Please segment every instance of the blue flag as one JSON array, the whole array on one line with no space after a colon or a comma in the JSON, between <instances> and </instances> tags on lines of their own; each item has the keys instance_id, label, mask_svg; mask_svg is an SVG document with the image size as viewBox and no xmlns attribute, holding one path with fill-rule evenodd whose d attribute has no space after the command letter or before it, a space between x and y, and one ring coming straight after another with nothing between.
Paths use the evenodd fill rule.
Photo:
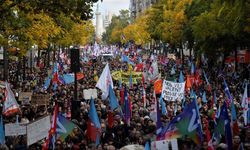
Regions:
<instances>
[{"instance_id":1,"label":"blue flag","mask_svg":"<svg viewBox=\"0 0 250 150\"><path fill-rule=\"evenodd\" d=\"M125 102L124 107L124 114L125 120L127 124L130 124L131 115L130 102L128 96L128 94L126 86L125 85L124 94L124 104Z\"/></svg>"},{"instance_id":2,"label":"blue flag","mask_svg":"<svg viewBox=\"0 0 250 150\"><path fill-rule=\"evenodd\" d=\"M0 115L0 144L5 144L5 135L4 128L2 115Z\"/></svg>"},{"instance_id":3,"label":"blue flag","mask_svg":"<svg viewBox=\"0 0 250 150\"><path fill-rule=\"evenodd\" d=\"M233 122L237 120L237 116L234 103L233 101L231 104L231 114L232 120Z\"/></svg>"},{"instance_id":4,"label":"blue flag","mask_svg":"<svg viewBox=\"0 0 250 150\"><path fill-rule=\"evenodd\" d=\"M150 150L150 146L148 140L145 145L145 146L144 150Z\"/></svg>"},{"instance_id":5,"label":"blue flag","mask_svg":"<svg viewBox=\"0 0 250 150\"><path fill-rule=\"evenodd\" d=\"M162 111L162 114L165 115L167 114L166 106L164 100L163 102L162 94L160 98L160 103Z\"/></svg>"},{"instance_id":6,"label":"blue flag","mask_svg":"<svg viewBox=\"0 0 250 150\"><path fill-rule=\"evenodd\" d=\"M209 85L209 83L208 79L204 70L203 71L205 80L206 80L207 85Z\"/></svg>"},{"instance_id":7,"label":"blue flag","mask_svg":"<svg viewBox=\"0 0 250 150\"><path fill-rule=\"evenodd\" d=\"M206 94L206 92L204 90L202 97L202 101L203 103L207 103Z\"/></svg>"},{"instance_id":8,"label":"blue flag","mask_svg":"<svg viewBox=\"0 0 250 150\"><path fill-rule=\"evenodd\" d=\"M179 83L185 82L184 81L184 77L182 71L180 71L179 79Z\"/></svg>"},{"instance_id":9,"label":"blue flag","mask_svg":"<svg viewBox=\"0 0 250 150\"><path fill-rule=\"evenodd\" d=\"M110 84L109 87L109 97L111 110L114 111L117 107L118 109L119 105L117 99L113 90Z\"/></svg>"},{"instance_id":10,"label":"blue flag","mask_svg":"<svg viewBox=\"0 0 250 150\"><path fill-rule=\"evenodd\" d=\"M195 72L195 66L193 62L192 61L191 68L191 74L194 74Z\"/></svg>"},{"instance_id":11,"label":"blue flag","mask_svg":"<svg viewBox=\"0 0 250 150\"><path fill-rule=\"evenodd\" d=\"M48 76L46 80L45 79L44 87L43 85L44 90L47 90L50 84L51 80L51 76Z\"/></svg>"},{"instance_id":12,"label":"blue flag","mask_svg":"<svg viewBox=\"0 0 250 150\"><path fill-rule=\"evenodd\" d=\"M101 127L97 112L95 106L93 98L91 98L90 105L89 117L91 121L94 125L95 127L100 129Z\"/></svg>"},{"instance_id":13,"label":"blue flag","mask_svg":"<svg viewBox=\"0 0 250 150\"><path fill-rule=\"evenodd\" d=\"M224 91L230 103L231 103L233 99L230 93L229 89L225 80L224 81Z\"/></svg>"},{"instance_id":14,"label":"blue flag","mask_svg":"<svg viewBox=\"0 0 250 150\"><path fill-rule=\"evenodd\" d=\"M75 78L74 75L75 74L70 73L68 74L63 74L63 79L65 83L65 84L69 84L74 83Z\"/></svg>"}]
</instances>

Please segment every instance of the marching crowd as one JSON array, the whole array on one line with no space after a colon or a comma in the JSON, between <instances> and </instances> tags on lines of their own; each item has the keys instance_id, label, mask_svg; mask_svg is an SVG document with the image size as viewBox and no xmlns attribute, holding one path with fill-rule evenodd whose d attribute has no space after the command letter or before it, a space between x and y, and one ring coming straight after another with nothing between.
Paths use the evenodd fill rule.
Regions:
<instances>
[{"instance_id":1,"label":"marching crowd","mask_svg":"<svg viewBox=\"0 0 250 150\"><path fill-rule=\"evenodd\" d=\"M48 74L48 68L41 68L26 69L25 79L17 78L16 73L19 68L15 62L10 64L9 83L18 103L20 104L21 112L18 116L4 117L4 123L14 123L18 120L19 123L29 123L47 114L53 115L53 109L56 101L59 106L59 113L64 115L78 126L64 141L57 139L55 143L55 149L65 149L82 150L86 149L95 150L116 150L128 145L136 144L144 146L147 141L156 141L156 130L157 124L151 113L153 110L152 105L154 105L154 82L143 82L139 80L131 86L119 82L119 80L113 80L114 86L113 88L118 101L121 105L121 88L127 87L129 96L131 101L131 115L130 124L126 123L123 116L118 109L111 113L111 111L108 100L102 100L101 96L102 92L98 89L98 96L95 100L95 105L101 126L101 133L99 143L90 139L87 132L89 116L90 100L84 99L83 90L86 89L95 88L97 81L100 76L105 65L105 62L99 58L93 59L89 58L88 62L81 62L81 71L84 75L84 78L78 81L78 97L79 103L73 104L74 90L74 84L59 84L55 90L52 85L46 90L43 89L44 82ZM200 79L197 83L192 83L192 91L196 93L203 132L203 141L199 145L195 144L189 136L184 136L178 139L178 145L179 149L208 149L209 142L206 135L205 129L208 128L212 136L214 132L215 124L215 119L212 113L216 114L215 118L219 118L218 111L227 97L224 91L223 78L227 83L228 87L232 96L236 111L238 128L234 129L232 124L233 138L233 149L238 150L242 146L245 150L250 149L250 126L244 124L243 111L241 107L241 102L246 84L248 84L248 89L250 89L249 83L250 67L245 64L239 65L236 73L234 69L234 64L223 64L222 62L208 61L206 63L193 59L191 61L187 58L183 63L179 63L175 60L160 56L158 56L151 61L150 57L144 60L145 66L150 65L154 61L158 61L158 69L162 79L178 82L180 70L186 78L190 73L191 63L196 63L196 71ZM161 121L163 126L167 126L174 117L182 112L184 108L192 101L191 93L191 89L185 89L185 99L172 102L164 101L167 113L161 115ZM9 137L5 137L5 145L0 145L1 149L41 149L44 141L40 141L26 148L26 135L21 136ZM30 92L40 94L49 94L50 99L47 107L43 106L27 104L23 106L19 100L19 92ZM122 62L119 57L108 60L111 72L122 70L127 72L128 68L127 62ZM213 141L213 149L227 149L225 135L223 135L219 142ZM2 104L4 100L4 88L0 89L0 97ZM210 90L203 75L204 70L211 86ZM58 73L68 73L69 69L60 69ZM206 91L206 102L202 101L203 91ZM146 100L147 101L143 101L143 90L145 86ZM155 97L159 100L160 96L158 93ZM231 109L229 106L229 116L231 116ZM138 63L136 59L134 63ZM161 60L164 59L164 64Z\"/></svg>"}]
</instances>

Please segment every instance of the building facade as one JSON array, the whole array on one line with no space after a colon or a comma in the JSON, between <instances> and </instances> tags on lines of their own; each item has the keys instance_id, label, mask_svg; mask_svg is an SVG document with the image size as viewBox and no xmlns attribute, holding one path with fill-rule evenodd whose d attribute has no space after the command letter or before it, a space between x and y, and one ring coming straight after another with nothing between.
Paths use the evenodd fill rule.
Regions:
<instances>
[{"instance_id":1,"label":"building facade","mask_svg":"<svg viewBox=\"0 0 250 150\"><path fill-rule=\"evenodd\" d=\"M157 2L157 0L130 0L130 8L131 16L135 18L141 14L143 12L149 7L153 4Z\"/></svg>"}]
</instances>

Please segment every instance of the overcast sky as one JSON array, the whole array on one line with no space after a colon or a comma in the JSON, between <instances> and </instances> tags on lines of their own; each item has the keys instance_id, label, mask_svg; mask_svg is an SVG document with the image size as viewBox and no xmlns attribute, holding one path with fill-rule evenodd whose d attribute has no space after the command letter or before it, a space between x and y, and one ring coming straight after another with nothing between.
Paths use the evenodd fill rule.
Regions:
<instances>
[{"instance_id":1,"label":"overcast sky","mask_svg":"<svg viewBox=\"0 0 250 150\"><path fill-rule=\"evenodd\" d=\"M119 10L124 9L129 9L129 6L130 0L103 0L103 2L100 1L102 0L99 0L98 5L99 3L99 9L103 16L106 13L110 11L111 12L116 14L117 15L119 14ZM96 5L98 4L95 4L94 9L93 9L95 13L96 9Z\"/></svg>"}]
</instances>

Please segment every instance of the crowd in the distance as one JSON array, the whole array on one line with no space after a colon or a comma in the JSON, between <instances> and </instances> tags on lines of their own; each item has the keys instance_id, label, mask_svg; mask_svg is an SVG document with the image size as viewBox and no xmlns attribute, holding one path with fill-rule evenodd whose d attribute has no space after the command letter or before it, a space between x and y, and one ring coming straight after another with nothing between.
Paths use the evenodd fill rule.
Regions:
<instances>
[{"instance_id":1,"label":"crowd in the distance","mask_svg":"<svg viewBox=\"0 0 250 150\"><path fill-rule=\"evenodd\" d=\"M111 126L108 125L108 118L110 111L109 102L101 99L101 91L98 89L98 97L95 101L96 110L100 120L101 126L101 134L99 146L89 139L87 135L87 128L88 114L90 107L89 100L84 100L83 93L83 89L95 88L97 80L105 66L105 62L98 57L94 60L90 58L88 62L81 62L81 70L84 74L84 78L78 81L78 97L80 102L75 105L77 106L68 113L68 108L76 104L68 103L73 101L74 91L74 84L65 85L60 84L54 92L51 85L45 92L43 89L44 81L48 74L47 72L48 68L38 69L33 68L33 70L26 68L25 79L17 78L16 72L19 69L16 62L10 63L10 68L9 81L12 89L21 108L22 113L18 114L19 123L28 123L47 114L52 114L55 100L59 105L59 113L63 114L73 121L80 128L75 128L72 134L67 137L65 141L57 140L55 144L57 150L68 149L82 150L86 149L95 150L112 150L119 149L126 145L135 144L144 145L148 140L152 141L156 140L156 123L150 113L154 104L153 87L153 83L145 83L146 89L146 107L144 107L142 97L142 87L144 86L140 80L130 88L128 92L132 102L132 116L130 125L126 124L123 118L117 110L114 114ZM211 110L218 111L219 107L223 104L225 97L223 81L219 74L223 74L231 92L236 109L239 128L239 133L233 135L233 143L234 149L239 149L241 142L245 149L250 149L250 127L244 125L242 116L241 101L244 90L245 83L249 82L249 68L244 64L238 66L238 71L235 73L233 64L228 64L224 65L220 62L208 61L209 62L196 64L196 69L202 68L206 73L212 88L212 92L206 92L207 103L202 102L202 92L207 89L207 85L202 73L201 76L201 83L192 89L196 92L202 125L204 130L207 125L212 135L214 128L214 121L211 115ZM158 58L159 71L162 79L178 82L180 69L184 75L190 74L190 62L187 57L182 65L176 65L176 60L169 59L167 64L162 64ZM184 106L191 102L190 91L185 91L185 101L178 100L175 102L169 102L165 101L166 104L167 114L161 116L162 125L167 125L175 116L182 112ZM22 105L18 98L18 93L28 91L41 94L49 94L50 98L48 107L35 105ZM42 149L42 143L45 141L41 141L32 145L27 148L26 143L26 136L18 136L14 137L6 137L6 144L1 146L1 148L10 149ZM183 137L178 140L179 149L207 149L208 144L204 131L204 140L201 145L197 145L188 137ZM119 58L110 59L109 62L111 72L119 70L128 70L127 63L121 62ZM214 144L215 149L226 149L227 145L223 136L219 143ZM115 93L118 100L121 98L119 85L119 81L113 80ZM16 122L16 116L4 117L4 123ZM0 97L2 103L4 96L4 89L0 89ZM211 103L214 100L213 93L216 93L217 104L211 105ZM69 72L69 65L68 69L60 70L59 73L64 73ZM170 72L175 65L175 73ZM195 63L197 59L191 60ZM145 60L150 64L150 60ZM128 86L123 83L123 87Z\"/></svg>"}]
</instances>

